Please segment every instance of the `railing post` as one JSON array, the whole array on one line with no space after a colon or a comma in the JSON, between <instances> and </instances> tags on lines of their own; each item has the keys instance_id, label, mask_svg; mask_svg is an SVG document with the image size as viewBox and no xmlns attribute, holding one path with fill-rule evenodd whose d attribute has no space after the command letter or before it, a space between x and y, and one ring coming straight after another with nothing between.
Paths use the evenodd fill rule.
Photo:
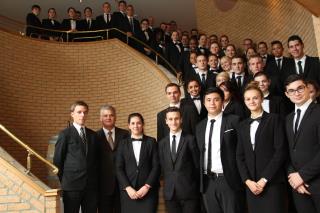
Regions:
<instances>
[{"instance_id":1,"label":"railing post","mask_svg":"<svg viewBox=\"0 0 320 213\"><path fill-rule=\"evenodd\" d=\"M107 33L106 31L107 37L107 41L109 38L109 30L107 28Z\"/></svg>"},{"instance_id":2,"label":"railing post","mask_svg":"<svg viewBox=\"0 0 320 213\"><path fill-rule=\"evenodd\" d=\"M27 167L26 174L30 174L32 165L32 162L31 158L32 152L31 154L30 150L26 150L28 151L27 160Z\"/></svg>"},{"instance_id":3,"label":"railing post","mask_svg":"<svg viewBox=\"0 0 320 213\"><path fill-rule=\"evenodd\" d=\"M158 62L158 54L156 54L156 59L155 57L156 64L160 64Z\"/></svg>"},{"instance_id":4,"label":"railing post","mask_svg":"<svg viewBox=\"0 0 320 213\"><path fill-rule=\"evenodd\" d=\"M127 33L126 36L126 43L129 44L129 37Z\"/></svg>"},{"instance_id":5,"label":"railing post","mask_svg":"<svg viewBox=\"0 0 320 213\"><path fill-rule=\"evenodd\" d=\"M67 34L66 38L67 44L69 41L69 32L67 30Z\"/></svg>"}]
</instances>

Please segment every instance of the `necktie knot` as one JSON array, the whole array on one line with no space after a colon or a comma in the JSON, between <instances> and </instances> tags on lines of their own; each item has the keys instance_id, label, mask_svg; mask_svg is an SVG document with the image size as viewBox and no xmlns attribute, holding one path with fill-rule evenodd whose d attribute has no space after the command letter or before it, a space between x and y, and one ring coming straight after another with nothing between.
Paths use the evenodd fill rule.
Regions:
<instances>
[{"instance_id":1,"label":"necktie knot","mask_svg":"<svg viewBox=\"0 0 320 213\"><path fill-rule=\"evenodd\" d=\"M297 62L298 66L298 74L303 74L302 61L299 61Z\"/></svg>"},{"instance_id":2,"label":"necktie knot","mask_svg":"<svg viewBox=\"0 0 320 213\"><path fill-rule=\"evenodd\" d=\"M210 120L211 124L214 124L216 120L214 119L212 119Z\"/></svg>"}]
</instances>

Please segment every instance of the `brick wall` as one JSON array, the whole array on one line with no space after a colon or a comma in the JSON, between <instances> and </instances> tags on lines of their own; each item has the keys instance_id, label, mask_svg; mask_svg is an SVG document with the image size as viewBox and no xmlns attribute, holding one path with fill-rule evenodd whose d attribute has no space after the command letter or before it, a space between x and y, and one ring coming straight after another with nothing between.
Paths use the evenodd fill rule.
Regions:
<instances>
[{"instance_id":1,"label":"brick wall","mask_svg":"<svg viewBox=\"0 0 320 213\"><path fill-rule=\"evenodd\" d=\"M158 68L142 55L117 40L113 40L97 42L67 44L35 40L10 34L0 30L0 123L4 125L18 137L28 144L45 157L49 139L61 130L66 127L69 119L69 107L72 102L79 99L86 101L90 108L87 126L95 130L100 128L99 117L99 107L106 102L116 107L118 116L117 123L119 127L127 128L126 120L129 113L134 112L140 112L145 118L145 133L156 137L156 113L162 109L167 103L164 93L164 87L169 81ZM0 132L0 145L22 163L26 161L26 152L14 144L12 140ZM47 173L43 164L35 161L33 167L33 172L43 180Z\"/></svg>"},{"instance_id":2,"label":"brick wall","mask_svg":"<svg viewBox=\"0 0 320 213\"><path fill-rule=\"evenodd\" d=\"M313 56L320 55L319 44L319 35L317 35L318 41L316 39L316 31L320 19L314 21L314 16L302 6L296 2L291 0L283 0L279 1L273 0L248 0L244 1L224 0L195 0L196 9L197 25L200 30L206 33L211 34L215 33L219 35L226 34L229 36L230 42L240 47L244 38L248 37L252 38L255 42L264 41L270 44L271 41L276 39L281 40L287 47L287 40L290 35L297 34L301 36L304 40L306 53Z\"/></svg>"}]
</instances>

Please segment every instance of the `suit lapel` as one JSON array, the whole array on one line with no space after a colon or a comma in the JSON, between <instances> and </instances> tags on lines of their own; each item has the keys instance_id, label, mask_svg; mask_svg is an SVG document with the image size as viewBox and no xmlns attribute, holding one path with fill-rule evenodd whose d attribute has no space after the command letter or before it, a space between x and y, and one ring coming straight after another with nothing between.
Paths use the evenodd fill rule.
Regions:
<instances>
[{"instance_id":1,"label":"suit lapel","mask_svg":"<svg viewBox=\"0 0 320 213\"><path fill-rule=\"evenodd\" d=\"M75 135L78 142L78 144L80 144L81 150L85 156L86 154L86 152L88 144L85 144L83 142L76 128L72 125L72 131L74 135ZM86 131L87 143L89 142L88 135L87 137L87 132L88 132L86 128Z\"/></svg>"},{"instance_id":2,"label":"suit lapel","mask_svg":"<svg viewBox=\"0 0 320 213\"><path fill-rule=\"evenodd\" d=\"M208 118L207 118L203 120L199 127L201 129L201 133L199 137L200 137L201 146L200 148L200 152L203 153L205 152L205 139L206 125L208 121Z\"/></svg>"},{"instance_id":3,"label":"suit lapel","mask_svg":"<svg viewBox=\"0 0 320 213\"><path fill-rule=\"evenodd\" d=\"M128 149L129 154L132 161L134 161L136 166L138 166L137 163L134 152L133 148L133 144L131 139L129 137L126 142ZM141 149L140 151L140 155L141 155ZM138 157L140 158L140 156ZM138 160L140 161L140 159Z\"/></svg>"},{"instance_id":4,"label":"suit lapel","mask_svg":"<svg viewBox=\"0 0 320 213\"><path fill-rule=\"evenodd\" d=\"M301 121L299 126L298 131L296 134L295 136L294 134L294 146L295 146L297 142L297 138L298 140L300 133L301 135L301 131L304 129L300 127L302 127L306 123L308 118L312 113L312 109L314 108L315 104L311 103L307 109Z\"/></svg>"},{"instance_id":5,"label":"suit lapel","mask_svg":"<svg viewBox=\"0 0 320 213\"><path fill-rule=\"evenodd\" d=\"M147 150L146 151L147 147L146 147L147 145L146 140L144 135L143 137L143 141L142 139L141 145L139 159L139 163L138 167L142 167L141 166L144 162L144 160Z\"/></svg>"},{"instance_id":6,"label":"suit lapel","mask_svg":"<svg viewBox=\"0 0 320 213\"><path fill-rule=\"evenodd\" d=\"M304 77L308 76L308 74L310 70L310 62L309 64L310 60L309 56L306 56L305 65L303 71L303 75Z\"/></svg>"},{"instance_id":7,"label":"suit lapel","mask_svg":"<svg viewBox=\"0 0 320 213\"><path fill-rule=\"evenodd\" d=\"M249 148L253 153L254 151L252 147L250 133L250 123L249 118L244 124L243 131L244 137L246 141L244 141L244 145L249 147Z\"/></svg>"},{"instance_id":8,"label":"suit lapel","mask_svg":"<svg viewBox=\"0 0 320 213\"><path fill-rule=\"evenodd\" d=\"M259 141L262 141L258 138L260 138L261 132L267 122L266 123L267 113L265 112L264 111L260 122L258 126L258 128L255 135L255 146L254 144L255 150L256 150L259 144Z\"/></svg>"},{"instance_id":9,"label":"suit lapel","mask_svg":"<svg viewBox=\"0 0 320 213\"><path fill-rule=\"evenodd\" d=\"M185 141L183 133L182 132L180 139L177 151L176 158L174 162L175 163L176 162L178 158L182 148L184 145Z\"/></svg>"},{"instance_id":10,"label":"suit lapel","mask_svg":"<svg viewBox=\"0 0 320 213\"><path fill-rule=\"evenodd\" d=\"M224 133L226 125L226 119L224 114L223 114L221 123L220 136L220 149L221 149L223 142L224 137Z\"/></svg>"},{"instance_id":11,"label":"suit lapel","mask_svg":"<svg viewBox=\"0 0 320 213\"><path fill-rule=\"evenodd\" d=\"M288 115L287 123L286 126L287 124L287 129L288 141L293 143L292 144L294 147L294 142L295 144L294 139L295 141L294 137L293 124L294 126L293 122L294 116L294 112ZM290 143L289 144L290 146Z\"/></svg>"}]
</instances>

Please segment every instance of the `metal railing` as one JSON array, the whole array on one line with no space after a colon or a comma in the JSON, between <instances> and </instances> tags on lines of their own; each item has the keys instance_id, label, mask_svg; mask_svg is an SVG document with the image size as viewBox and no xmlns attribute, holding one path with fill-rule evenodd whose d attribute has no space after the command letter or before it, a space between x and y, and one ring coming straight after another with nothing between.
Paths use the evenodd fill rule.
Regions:
<instances>
[{"instance_id":1,"label":"metal railing","mask_svg":"<svg viewBox=\"0 0 320 213\"><path fill-rule=\"evenodd\" d=\"M28 174L31 172L32 164L32 158L30 157L34 156L47 165L51 168L53 173L56 174L58 174L59 169L53 164L43 157L30 147L18 138L6 128L1 124L0 125L0 129L10 137L18 144L24 148L27 152L27 167L26 174Z\"/></svg>"}]
</instances>

